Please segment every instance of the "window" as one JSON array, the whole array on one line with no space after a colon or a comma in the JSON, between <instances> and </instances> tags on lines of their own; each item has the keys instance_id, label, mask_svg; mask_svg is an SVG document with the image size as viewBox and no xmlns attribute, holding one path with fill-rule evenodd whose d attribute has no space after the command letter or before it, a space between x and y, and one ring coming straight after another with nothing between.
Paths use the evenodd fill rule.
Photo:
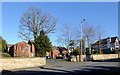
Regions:
<instances>
[{"instance_id":1,"label":"window","mask_svg":"<svg viewBox=\"0 0 120 75\"><path fill-rule=\"evenodd\" d=\"M119 43L116 43L116 46L119 46Z\"/></svg>"},{"instance_id":2,"label":"window","mask_svg":"<svg viewBox=\"0 0 120 75\"><path fill-rule=\"evenodd\" d=\"M28 50L28 47L25 47L25 50Z\"/></svg>"},{"instance_id":3,"label":"window","mask_svg":"<svg viewBox=\"0 0 120 75\"><path fill-rule=\"evenodd\" d=\"M101 44L101 48L103 48L103 44Z\"/></svg>"}]
</instances>

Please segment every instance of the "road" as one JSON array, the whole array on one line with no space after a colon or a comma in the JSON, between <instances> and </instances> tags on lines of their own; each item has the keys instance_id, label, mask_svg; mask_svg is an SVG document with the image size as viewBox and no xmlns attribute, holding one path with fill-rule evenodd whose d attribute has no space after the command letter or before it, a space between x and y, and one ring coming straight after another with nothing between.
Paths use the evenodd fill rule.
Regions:
<instances>
[{"instance_id":1,"label":"road","mask_svg":"<svg viewBox=\"0 0 120 75\"><path fill-rule=\"evenodd\" d=\"M47 74L52 75L62 75L60 74L64 75L68 75L81 74L87 75L91 73L91 74L95 75L101 73L101 72L105 72L114 70L118 70L120 67L120 62L116 61L118 62L114 61L110 62L111 61L107 62L109 61L102 62L104 61L100 61L94 62L96 61L92 62L91 61L87 62L66 62L62 61L59 59L51 59L49 60L48 58L47 63L45 66L43 66L31 68L22 69L18 71L14 71L10 72L12 71L8 72L4 72L3 75L49 75Z\"/></svg>"}]
</instances>

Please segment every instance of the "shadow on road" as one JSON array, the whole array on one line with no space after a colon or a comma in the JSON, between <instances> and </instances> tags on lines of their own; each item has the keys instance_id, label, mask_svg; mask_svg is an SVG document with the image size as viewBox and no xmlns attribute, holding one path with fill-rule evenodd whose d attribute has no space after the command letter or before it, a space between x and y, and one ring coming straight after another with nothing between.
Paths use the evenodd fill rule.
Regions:
<instances>
[{"instance_id":1,"label":"shadow on road","mask_svg":"<svg viewBox=\"0 0 120 75\"><path fill-rule=\"evenodd\" d=\"M34 71L30 70L32 71L29 70L25 70L17 71L13 72L15 71L8 71L6 70L2 71L2 75L92 75L90 74L95 75L120 75L120 68L118 67L112 67L98 66L93 66L93 68L91 69L87 68L87 67L82 70L76 70L70 71L57 69L47 68L41 67L39 68L45 70L43 71ZM101 69L97 70L99 69L93 69L96 68L103 68Z\"/></svg>"}]
</instances>

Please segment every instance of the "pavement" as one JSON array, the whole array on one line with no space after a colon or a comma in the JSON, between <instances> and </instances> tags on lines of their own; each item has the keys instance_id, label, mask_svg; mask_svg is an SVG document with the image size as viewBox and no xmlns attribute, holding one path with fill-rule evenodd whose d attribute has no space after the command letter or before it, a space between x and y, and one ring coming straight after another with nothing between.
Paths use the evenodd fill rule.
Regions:
<instances>
[{"instance_id":1,"label":"pavement","mask_svg":"<svg viewBox=\"0 0 120 75\"><path fill-rule=\"evenodd\" d=\"M16 70L8 71L3 71L2 75L49 75L47 74L52 75L75 75L75 74L77 75L81 74L82 75L87 75L91 74L96 75L100 75L98 74L103 75L100 73L110 72L114 70L116 70L118 71L114 73L114 74L116 73L118 74L115 75L117 75L120 75L120 73L120 72L119 73L119 74L117 73L120 69L120 63L119 61L120 59L117 59L113 61L112 60L106 61L95 61L79 62L65 62L60 60L62 59L47 59L47 64L43 66L28 68L21 69L17 70L16 68Z\"/></svg>"}]
</instances>

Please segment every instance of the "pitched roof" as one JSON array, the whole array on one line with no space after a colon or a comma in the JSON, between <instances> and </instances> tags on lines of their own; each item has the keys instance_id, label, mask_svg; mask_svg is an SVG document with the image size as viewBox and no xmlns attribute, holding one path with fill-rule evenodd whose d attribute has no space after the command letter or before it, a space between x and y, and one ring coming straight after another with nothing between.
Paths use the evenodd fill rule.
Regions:
<instances>
[{"instance_id":1,"label":"pitched roof","mask_svg":"<svg viewBox=\"0 0 120 75\"><path fill-rule=\"evenodd\" d=\"M118 38L117 36L115 37L109 37L105 39L103 39L101 40L101 44L107 44L107 39L111 39L111 43L113 43L117 40L115 39ZM93 44L91 45L99 45L99 41L98 41Z\"/></svg>"},{"instance_id":2,"label":"pitched roof","mask_svg":"<svg viewBox=\"0 0 120 75\"><path fill-rule=\"evenodd\" d=\"M30 43L34 44L36 42L33 40L29 40L28 43Z\"/></svg>"},{"instance_id":3,"label":"pitched roof","mask_svg":"<svg viewBox=\"0 0 120 75\"><path fill-rule=\"evenodd\" d=\"M107 39L102 39L101 42L101 44L107 44ZM99 41L98 41L93 44L91 45L99 45Z\"/></svg>"},{"instance_id":4,"label":"pitched roof","mask_svg":"<svg viewBox=\"0 0 120 75\"><path fill-rule=\"evenodd\" d=\"M119 37L112 37L111 39L111 43L113 43L117 40L115 39Z\"/></svg>"},{"instance_id":5,"label":"pitched roof","mask_svg":"<svg viewBox=\"0 0 120 75\"><path fill-rule=\"evenodd\" d=\"M9 48L14 44L7 44L7 47Z\"/></svg>"},{"instance_id":6,"label":"pitched roof","mask_svg":"<svg viewBox=\"0 0 120 75\"><path fill-rule=\"evenodd\" d=\"M59 49L55 46L52 46L52 50L57 49L57 50Z\"/></svg>"},{"instance_id":7,"label":"pitched roof","mask_svg":"<svg viewBox=\"0 0 120 75\"><path fill-rule=\"evenodd\" d=\"M16 45L20 43L25 43L29 45L29 44L24 41L20 41L22 42L19 42L13 45Z\"/></svg>"},{"instance_id":8,"label":"pitched roof","mask_svg":"<svg viewBox=\"0 0 120 75\"><path fill-rule=\"evenodd\" d=\"M64 48L66 47L59 47L61 46L57 47L58 49L63 51L68 49Z\"/></svg>"}]
</instances>

